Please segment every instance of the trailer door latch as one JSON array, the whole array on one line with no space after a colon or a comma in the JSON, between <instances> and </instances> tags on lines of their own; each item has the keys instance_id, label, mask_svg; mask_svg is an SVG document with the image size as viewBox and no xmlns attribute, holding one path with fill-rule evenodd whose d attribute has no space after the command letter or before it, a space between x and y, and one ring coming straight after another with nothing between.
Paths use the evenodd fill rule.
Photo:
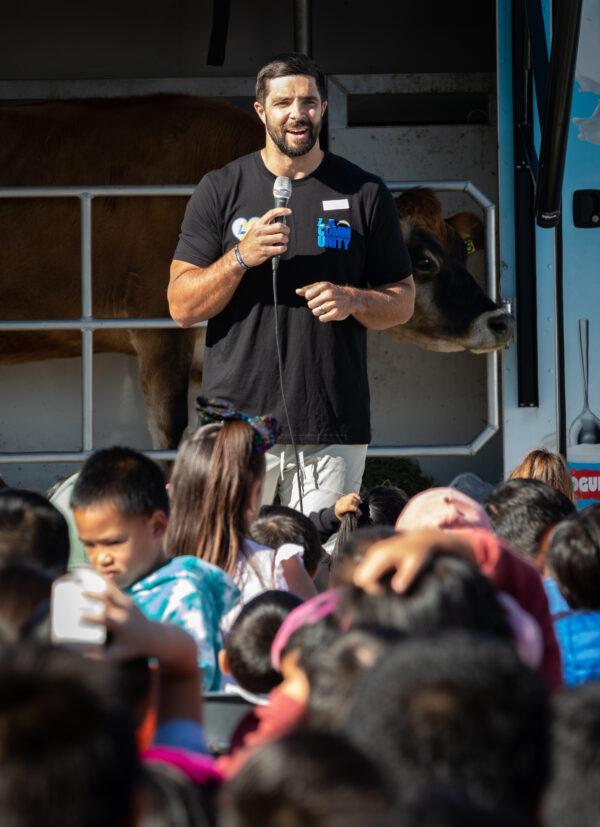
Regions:
<instances>
[{"instance_id":1,"label":"trailer door latch","mask_svg":"<svg viewBox=\"0 0 600 827\"><path fill-rule=\"evenodd\" d=\"M600 190L578 190L573 192L573 219L575 227L584 228L591 228L600 227Z\"/></svg>"}]
</instances>

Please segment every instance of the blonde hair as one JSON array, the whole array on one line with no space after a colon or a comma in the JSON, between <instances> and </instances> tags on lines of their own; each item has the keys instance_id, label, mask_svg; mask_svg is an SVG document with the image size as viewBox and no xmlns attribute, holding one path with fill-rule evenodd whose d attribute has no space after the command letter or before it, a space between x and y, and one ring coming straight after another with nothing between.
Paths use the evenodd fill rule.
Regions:
<instances>
[{"instance_id":1,"label":"blonde hair","mask_svg":"<svg viewBox=\"0 0 600 827\"><path fill-rule=\"evenodd\" d=\"M525 478L538 480L559 491L573 501L575 500L572 482L565 461L560 454L551 452L545 449L534 449L528 453L518 466L511 472L509 479Z\"/></svg>"}]
</instances>

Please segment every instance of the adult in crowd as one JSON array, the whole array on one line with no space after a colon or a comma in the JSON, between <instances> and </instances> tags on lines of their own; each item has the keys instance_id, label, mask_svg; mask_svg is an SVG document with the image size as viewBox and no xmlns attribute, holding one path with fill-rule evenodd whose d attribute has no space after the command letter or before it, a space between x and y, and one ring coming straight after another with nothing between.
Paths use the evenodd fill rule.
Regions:
<instances>
[{"instance_id":1,"label":"adult in crowd","mask_svg":"<svg viewBox=\"0 0 600 827\"><path fill-rule=\"evenodd\" d=\"M564 459L562 455L543 449L534 449L527 454L509 476L510 480L523 478L538 480L557 490L574 502L575 498L572 481Z\"/></svg>"},{"instance_id":2,"label":"adult in crowd","mask_svg":"<svg viewBox=\"0 0 600 827\"><path fill-rule=\"evenodd\" d=\"M257 77L255 110L265 127L265 148L204 176L188 204L172 266L168 297L171 316L184 327L208 319L202 395L225 400L252 415L273 414L284 426L280 441L268 455L263 502L270 502L278 492L282 504L298 508L300 480L291 443L296 441L302 472L304 513L309 513L334 504L345 493L359 490L368 444L371 438L366 353L366 329L383 329L409 321L414 309L414 283L393 200L381 179L320 148L319 136L327 105L324 75L316 63L302 53L280 54L260 69ZM292 180L290 207L273 207L273 184L280 175ZM275 325L277 321L283 373L282 383L289 414L289 426L279 380ZM270 261L280 256L276 307Z\"/></svg>"}]
</instances>

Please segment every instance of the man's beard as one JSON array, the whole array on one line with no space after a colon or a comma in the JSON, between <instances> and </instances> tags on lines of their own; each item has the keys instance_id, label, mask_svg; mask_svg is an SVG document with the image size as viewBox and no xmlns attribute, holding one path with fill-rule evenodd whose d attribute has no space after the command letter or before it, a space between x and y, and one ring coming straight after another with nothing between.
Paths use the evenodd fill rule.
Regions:
<instances>
[{"instance_id":1,"label":"man's beard","mask_svg":"<svg viewBox=\"0 0 600 827\"><path fill-rule=\"evenodd\" d=\"M301 141L292 146L286 142L286 130L283 126L278 133L274 128L267 120L266 125L267 132L280 151L287 156L291 158L300 157L308 153L315 145L320 133L320 124L312 124L309 122L305 122L295 125L294 128L297 129L306 127L308 131L306 137Z\"/></svg>"}]
</instances>

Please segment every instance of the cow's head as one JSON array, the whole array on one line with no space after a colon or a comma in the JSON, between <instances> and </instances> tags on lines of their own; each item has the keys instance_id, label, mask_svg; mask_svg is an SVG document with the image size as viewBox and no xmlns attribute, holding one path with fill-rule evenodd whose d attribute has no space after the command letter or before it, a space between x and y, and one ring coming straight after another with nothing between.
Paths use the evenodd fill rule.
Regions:
<instances>
[{"instance_id":1,"label":"cow's head","mask_svg":"<svg viewBox=\"0 0 600 827\"><path fill-rule=\"evenodd\" d=\"M467 254L483 247L483 225L478 217L470 213L460 213L444 222L441 203L432 190L423 188L406 191L396 199L403 233L412 262L416 289L415 313L407 324L393 328L389 331L398 338L412 342L428 350L444 352L467 350L477 353L489 352L506 346L513 336L514 318L486 295L466 268Z\"/></svg>"}]
</instances>

